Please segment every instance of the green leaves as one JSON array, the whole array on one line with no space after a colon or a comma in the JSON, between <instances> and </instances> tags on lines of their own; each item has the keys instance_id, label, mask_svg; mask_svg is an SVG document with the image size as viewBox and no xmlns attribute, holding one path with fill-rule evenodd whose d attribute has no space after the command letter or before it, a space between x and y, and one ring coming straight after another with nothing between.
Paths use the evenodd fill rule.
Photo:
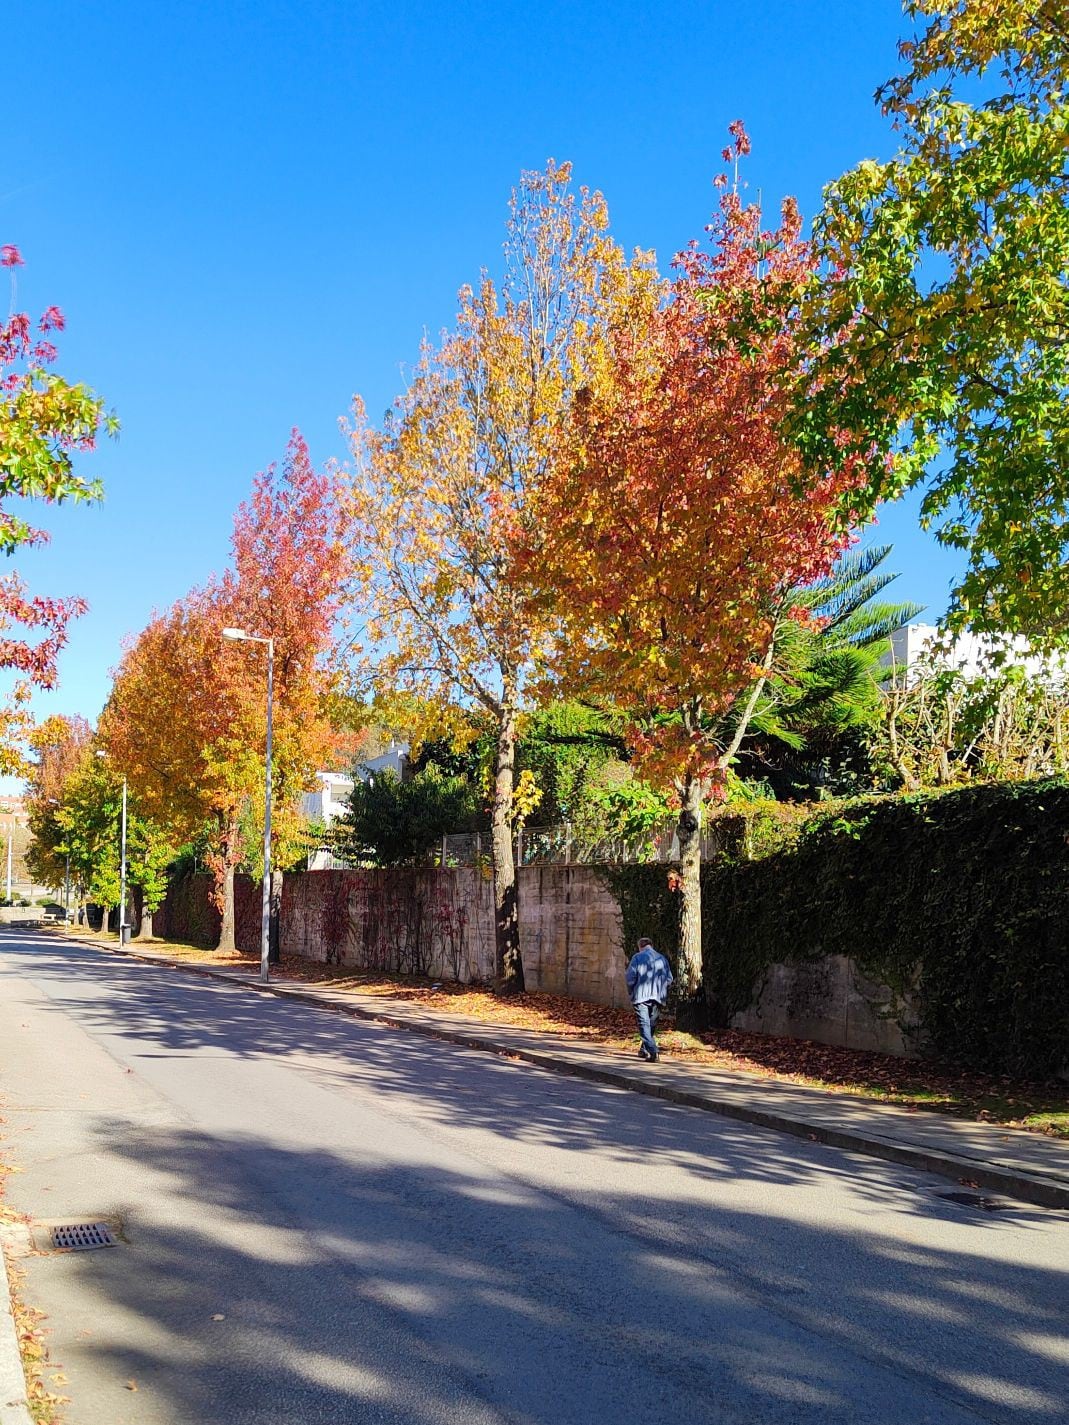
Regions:
<instances>
[{"instance_id":1,"label":"green leaves","mask_svg":"<svg viewBox=\"0 0 1069 1425\"><path fill-rule=\"evenodd\" d=\"M354 857L370 855L377 865L416 865L432 852L443 836L463 828L478 811L473 787L464 778L442 774L432 763L410 780L401 782L390 770L376 774L371 780L355 782L348 815L337 823L342 845Z\"/></svg>"},{"instance_id":2,"label":"green leaves","mask_svg":"<svg viewBox=\"0 0 1069 1425\"><path fill-rule=\"evenodd\" d=\"M868 454L870 475L866 492L851 508L863 515L910 484L926 485L924 520L943 542L968 551L970 568L956 591L952 621L981 629L1018 631L1047 646L1069 639L1069 216L1067 208L1069 42L1060 8L1035 1L1011 7L980 0L925 0L908 8L929 25L910 53L910 72L886 86L882 98L903 133L901 150L889 165L866 161L828 188L816 232L827 267L824 280L809 290L808 319L819 354L800 386L791 428L808 463L836 462L850 452ZM967 103L953 93L964 76L979 76L969 90L984 97Z\"/></svg>"}]
</instances>

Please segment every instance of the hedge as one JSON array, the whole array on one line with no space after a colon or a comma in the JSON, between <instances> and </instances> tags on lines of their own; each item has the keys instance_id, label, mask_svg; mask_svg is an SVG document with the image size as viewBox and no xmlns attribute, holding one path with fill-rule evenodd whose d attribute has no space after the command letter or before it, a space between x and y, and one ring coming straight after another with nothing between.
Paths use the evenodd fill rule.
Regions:
<instances>
[{"instance_id":1,"label":"hedge","mask_svg":"<svg viewBox=\"0 0 1069 1425\"><path fill-rule=\"evenodd\" d=\"M912 994L920 1025L903 1021L903 1028L918 1031L926 1054L965 1067L1017 1077L1048 1078L1069 1066L1069 780L984 784L947 792L855 801L815 815L789 845L751 862L726 861L703 868L703 950L706 993L715 1022L724 1023L753 1000L769 965L839 954L851 957L866 976ZM622 905L627 943L646 932L671 952L678 948L678 898L668 887L664 866L616 867L605 874Z\"/></svg>"}]
</instances>

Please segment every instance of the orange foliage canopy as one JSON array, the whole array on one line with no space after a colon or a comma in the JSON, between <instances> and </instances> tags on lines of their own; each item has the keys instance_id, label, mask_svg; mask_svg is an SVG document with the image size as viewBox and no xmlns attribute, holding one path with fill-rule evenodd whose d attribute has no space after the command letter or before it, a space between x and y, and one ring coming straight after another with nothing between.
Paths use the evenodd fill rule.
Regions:
<instances>
[{"instance_id":1,"label":"orange foliage canopy","mask_svg":"<svg viewBox=\"0 0 1069 1425\"><path fill-rule=\"evenodd\" d=\"M610 374L581 393L561 436L555 465L532 497L533 526L517 536L520 564L560 619L561 635L549 664L567 691L620 705L632 716L631 742L650 775L671 783L716 778L724 763L723 718L759 677L780 618L805 615L790 608L791 591L827 572L850 538L835 515L861 473L856 462L816 478L804 478L800 462L781 436L788 380L804 361L792 315L815 266L794 203L786 202L776 231L762 231L760 210L727 191L707 250L694 244L677 258L667 302L654 287L633 287L633 300L614 324ZM734 142L724 157L737 160L749 147L741 126L733 126Z\"/></svg>"},{"instance_id":2,"label":"orange foliage canopy","mask_svg":"<svg viewBox=\"0 0 1069 1425\"><path fill-rule=\"evenodd\" d=\"M259 645L224 643L221 628L232 625L275 640L274 786L279 816L274 828L280 840L291 830L299 796L330 749L331 729L321 709L330 678L326 668L345 570L345 557L339 537L335 478L313 469L305 441L294 431L280 477L274 466L256 478L252 496L237 512L233 539L234 569L153 619L127 650L102 720L102 739L136 791L146 814L166 825L179 842L209 827L215 830L215 871L221 884L247 852L238 829L243 814L261 815L266 727L266 650Z\"/></svg>"}]
</instances>

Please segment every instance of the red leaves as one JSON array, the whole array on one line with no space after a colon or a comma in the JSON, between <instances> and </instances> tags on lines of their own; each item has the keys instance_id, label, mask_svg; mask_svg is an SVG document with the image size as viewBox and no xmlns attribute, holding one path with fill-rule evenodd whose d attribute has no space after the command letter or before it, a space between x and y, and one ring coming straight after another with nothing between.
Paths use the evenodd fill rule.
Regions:
<instances>
[{"instance_id":1,"label":"red leaves","mask_svg":"<svg viewBox=\"0 0 1069 1425\"><path fill-rule=\"evenodd\" d=\"M194 591L149 625L125 654L103 722L104 734L147 812L181 840L210 822L216 839L207 861L219 887L228 871L250 851L239 826L244 807L262 807L266 729L266 650L262 644L224 644L221 628L232 625L275 642L273 784L277 800L273 825L278 840L291 832L299 797L313 772L329 757L331 732L322 708L330 677L321 664L330 646L344 571L334 474L314 469L303 437L293 431L281 472L273 466L255 478L251 498L238 509L233 534L234 569L204 590Z\"/></svg>"},{"instance_id":2,"label":"red leaves","mask_svg":"<svg viewBox=\"0 0 1069 1425\"><path fill-rule=\"evenodd\" d=\"M27 596L25 584L16 573L0 574L0 668L11 668L22 674L35 686L50 689L56 685L58 655L67 642L67 626L70 620L83 614L88 605L80 598L55 599ZM17 639L3 634L14 623L43 635L35 644L24 638Z\"/></svg>"},{"instance_id":3,"label":"red leaves","mask_svg":"<svg viewBox=\"0 0 1069 1425\"><path fill-rule=\"evenodd\" d=\"M72 452L90 450L102 416L101 403L83 386L70 384L46 369L56 361L57 351L48 334L63 329L64 319L58 308L50 305L34 327L27 313L14 311L0 323L0 481L7 496L53 501L95 497L97 486L82 479L73 469ZM19 755L14 727L23 721L10 715L32 687L53 688L57 680L57 658L66 641L68 622L86 610L83 600L30 597L17 574L0 575L0 668L13 670L20 678L0 717L0 754ZM47 536L18 515L0 509L0 552L43 543ZM0 245L0 267L12 269L23 264L21 254L14 244ZM20 626L21 637L12 636L12 628Z\"/></svg>"},{"instance_id":4,"label":"red leaves","mask_svg":"<svg viewBox=\"0 0 1069 1425\"><path fill-rule=\"evenodd\" d=\"M809 357L796 320L798 300L816 268L795 203L785 201L777 229L763 229L761 211L730 191L723 196L707 248L692 244L677 256L671 287L637 286L612 324L610 349L602 377L576 402L550 474L535 495L533 526L525 531L518 561L564 624L554 669L569 692L621 705L636 718L629 740L650 776L663 782L716 775L722 750L708 734L708 718L726 712L759 675L777 622L798 615L789 591L827 573L848 540L834 519L841 500L861 474L852 464L809 477L781 433L792 381ZM744 128L736 122L727 156L735 161L750 150Z\"/></svg>"}]
</instances>

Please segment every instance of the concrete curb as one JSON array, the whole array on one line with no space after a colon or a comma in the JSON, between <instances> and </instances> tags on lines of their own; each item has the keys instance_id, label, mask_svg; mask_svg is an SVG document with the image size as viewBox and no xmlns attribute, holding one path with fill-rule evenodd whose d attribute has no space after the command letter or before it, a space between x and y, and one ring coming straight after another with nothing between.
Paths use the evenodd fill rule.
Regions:
<instances>
[{"instance_id":1,"label":"concrete curb","mask_svg":"<svg viewBox=\"0 0 1069 1425\"><path fill-rule=\"evenodd\" d=\"M273 983L264 985L227 971L115 946L97 948L145 963L180 970L357 1018L401 1028L464 1047L524 1061L551 1071L648 1095L797 1137L939 1175L956 1183L967 1182L1037 1206L1069 1211L1069 1183L1000 1165L983 1164L978 1159L907 1144L872 1132L838 1128L779 1111L735 1103L711 1093L685 1090L650 1077L648 1069L641 1077L623 1067L584 1062L542 1050L502 1043L482 1035L374 1009L365 1005L339 1003L306 989Z\"/></svg>"},{"instance_id":2,"label":"concrete curb","mask_svg":"<svg viewBox=\"0 0 1069 1425\"><path fill-rule=\"evenodd\" d=\"M3 1247L0 1243L0 1425L33 1425L28 1403L26 1384L11 1305L10 1286Z\"/></svg>"}]
</instances>

